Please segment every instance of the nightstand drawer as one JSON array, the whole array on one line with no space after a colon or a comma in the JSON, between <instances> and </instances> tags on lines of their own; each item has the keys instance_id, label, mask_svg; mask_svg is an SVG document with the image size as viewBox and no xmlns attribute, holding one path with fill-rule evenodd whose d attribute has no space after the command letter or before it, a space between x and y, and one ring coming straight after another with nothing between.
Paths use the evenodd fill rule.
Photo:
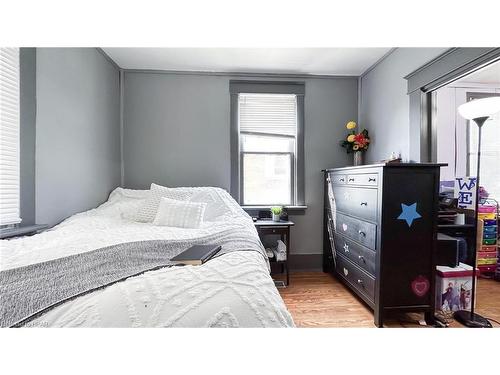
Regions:
<instances>
[{"instance_id":1,"label":"nightstand drawer","mask_svg":"<svg viewBox=\"0 0 500 375\"><path fill-rule=\"evenodd\" d=\"M287 234L288 232L288 228L286 227L261 227L257 229L259 234L266 235L276 234L277 235Z\"/></svg>"}]
</instances>

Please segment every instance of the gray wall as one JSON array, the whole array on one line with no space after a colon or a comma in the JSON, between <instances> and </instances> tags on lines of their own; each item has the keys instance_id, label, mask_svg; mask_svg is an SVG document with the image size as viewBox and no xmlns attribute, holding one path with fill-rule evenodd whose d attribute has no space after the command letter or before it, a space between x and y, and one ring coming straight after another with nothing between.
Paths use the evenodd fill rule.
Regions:
<instances>
[{"instance_id":1,"label":"gray wall","mask_svg":"<svg viewBox=\"0 0 500 375\"><path fill-rule=\"evenodd\" d=\"M230 190L230 112L229 80L243 78L228 76L131 72L126 72L124 83L124 122L123 143L125 188L148 188L151 182L172 186L217 186ZM309 78L304 80L306 85L305 104L305 188L307 209L304 214L291 216L297 225L292 229L292 254L321 254L322 246L323 189L321 168L345 166L349 161L338 143L345 134L345 122L357 119L357 78L333 78L329 79Z\"/></svg>"},{"instance_id":2,"label":"gray wall","mask_svg":"<svg viewBox=\"0 0 500 375\"><path fill-rule=\"evenodd\" d=\"M360 100L359 113L360 125L368 129L372 138L372 142L366 156L368 162L376 162L389 157L392 151L401 153L403 160L410 160L410 136L410 126L409 97L407 93L407 82L403 77L410 73L447 50L449 48L397 48L370 71L360 78L359 87Z\"/></svg>"},{"instance_id":3,"label":"gray wall","mask_svg":"<svg viewBox=\"0 0 500 375\"><path fill-rule=\"evenodd\" d=\"M36 48L36 92L37 96L36 131L36 217L37 223L47 223L52 225L75 213L90 209L105 201L110 191L120 185L120 131L119 72L96 48Z\"/></svg>"},{"instance_id":4,"label":"gray wall","mask_svg":"<svg viewBox=\"0 0 500 375\"><path fill-rule=\"evenodd\" d=\"M230 178L229 133L229 78L214 76L180 75L130 73L126 72L124 83L124 182L126 187L141 188L148 188L152 181L170 186L219 186L229 190Z\"/></svg>"},{"instance_id":5,"label":"gray wall","mask_svg":"<svg viewBox=\"0 0 500 375\"><path fill-rule=\"evenodd\" d=\"M35 223L35 154L36 132L36 52L35 48L21 48L20 51L20 152L20 215L22 219L21 225L31 225Z\"/></svg>"}]
</instances>

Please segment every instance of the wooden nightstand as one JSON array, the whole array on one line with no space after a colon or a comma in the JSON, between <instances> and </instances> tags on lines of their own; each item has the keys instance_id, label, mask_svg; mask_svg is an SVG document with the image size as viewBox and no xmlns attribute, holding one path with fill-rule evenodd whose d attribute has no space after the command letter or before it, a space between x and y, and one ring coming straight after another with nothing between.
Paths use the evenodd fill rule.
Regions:
<instances>
[{"instance_id":1,"label":"wooden nightstand","mask_svg":"<svg viewBox=\"0 0 500 375\"><path fill-rule=\"evenodd\" d=\"M289 286L289 270L288 263L290 251L290 227L296 225L290 221L284 221L276 222L269 219L261 219L254 222L256 228L261 239L266 235L279 235L281 240L285 243L287 256L285 261L275 262L281 264L282 268L282 272L286 270L286 285Z\"/></svg>"}]
</instances>

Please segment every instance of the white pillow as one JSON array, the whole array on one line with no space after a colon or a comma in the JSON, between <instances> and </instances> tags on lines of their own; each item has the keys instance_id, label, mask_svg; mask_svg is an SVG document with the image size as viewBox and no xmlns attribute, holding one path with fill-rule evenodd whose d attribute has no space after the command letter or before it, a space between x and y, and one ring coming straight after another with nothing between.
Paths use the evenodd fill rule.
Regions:
<instances>
[{"instance_id":1,"label":"white pillow","mask_svg":"<svg viewBox=\"0 0 500 375\"><path fill-rule=\"evenodd\" d=\"M162 197L155 217L153 223L155 225L186 228L199 228L203 220L203 216L207 205L206 203L200 203L174 200L168 198Z\"/></svg>"},{"instance_id":2,"label":"white pillow","mask_svg":"<svg viewBox=\"0 0 500 375\"><path fill-rule=\"evenodd\" d=\"M136 221L143 222L152 222L158 210L161 198L164 197L176 200L180 200L184 201L189 199L192 193L182 189L174 188L170 188L158 185L152 183L149 194L145 201L143 205L139 210L136 216Z\"/></svg>"},{"instance_id":3,"label":"white pillow","mask_svg":"<svg viewBox=\"0 0 500 375\"><path fill-rule=\"evenodd\" d=\"M135 221L137 216L138 211L142 208L143 204L144 206L145 199L134 199L132 200L121 204L120 208L121 214L121 218L124 219L131 221Z\"/></svg>"},{"instance_id":4,"label":"white pillow","mask_svg":"<svg viewBox=\"0 0 500 375\"><path fill-rule=\"evenodd\" d=\"M121 201L129 199L146 199L149 195L149 190L142 190L128 189L117 187L110 194L107 202L112 202Z\"/></svg>"},{"instance_id":5,"label":"white pillow","mask_svg":"<svg viewBox=\"0 0 500 375\"><path fill-rule=\"evenodd\" d=\"M206 188L203 190L201 190L192 196L190 200L192 202L199 202L206 203L207 205L204 216L204 221L211 221L227 213L231 212L229 208L225 202L222 198L218 189L214 188Z\"/></svg>"}]
</instances>

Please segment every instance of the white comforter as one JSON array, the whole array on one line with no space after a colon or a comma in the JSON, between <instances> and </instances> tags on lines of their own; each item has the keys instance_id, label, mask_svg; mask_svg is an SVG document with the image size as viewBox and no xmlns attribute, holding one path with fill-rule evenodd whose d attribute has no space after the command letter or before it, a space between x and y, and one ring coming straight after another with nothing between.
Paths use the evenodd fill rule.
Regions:
<instances>
[{"instance_id":1,"label":"white comforter","mask_svg":"<svg viewBox=\"0 0 500 375\"><path fill-rule=\"evenodd\" d=\"M56 307L32 321L27 325L50 327L280 327L293 326L293 322L269 274L268 265L262 254L256 251L237 251L220 256L201 266L191 266L167 268L149 272L77 298ZM0 242L0 270L14 268L125 242L158 239L193 239L224 231L231 228L254 238L258 242L257 234L251 220L226 192L220 189L210 188L217 200L210 203L217 213L199 229L187 229L157 226L136 222L131 219L144 200L148 191L135 191L118 188L110 195L109 200L98 208L72 216L51 230L32 236Z\"/></svg>"}]
</instances>

